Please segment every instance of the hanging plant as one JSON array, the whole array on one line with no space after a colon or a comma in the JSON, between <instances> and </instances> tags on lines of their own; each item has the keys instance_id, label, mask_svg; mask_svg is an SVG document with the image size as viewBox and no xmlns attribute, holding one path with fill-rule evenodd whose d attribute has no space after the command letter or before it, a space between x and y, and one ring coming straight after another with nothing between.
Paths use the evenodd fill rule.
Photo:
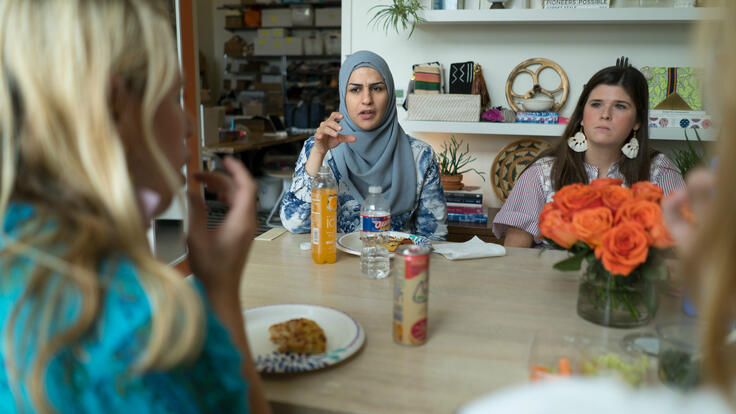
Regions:
<instances>
[{"instance_id":1,"label":"hanging plant","mask_svg":"<svg viewBox=\"0 0 736 414\"><path fill-rule=\"evenodd\" d=\"M392 4L388 5L379 5L371 7L370 11L377 10L369 22L375 26L381 26L385 32L392 26L397 33L411 29L408 37L410 38L415 28L416 23L424 22L426 20L418 14L425 9L420 0L393 0Z\"/></svg>"}]
</instances>

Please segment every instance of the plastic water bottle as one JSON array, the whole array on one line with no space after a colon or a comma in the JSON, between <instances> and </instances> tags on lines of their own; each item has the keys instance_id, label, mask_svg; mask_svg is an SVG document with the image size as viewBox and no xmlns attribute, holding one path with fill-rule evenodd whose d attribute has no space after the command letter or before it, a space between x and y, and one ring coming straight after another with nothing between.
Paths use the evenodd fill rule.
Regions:
<instances>
[{"instance_id":1,"label":"plastic water bottle","mask_svg":"<svg viewBox=\"0 0 736 414\"><path fill-rule=\"evenodd\" d=\"M314 262L318 264L332 263L336 262L337 187L336 183L330 172L329 168L325 160L322 165L317 176L312 180L311 219L312 247L312 254Z\"/></svg>"},{"instance_id":2,"label":"plastic water bottle","mask_svg":"<svg viewBox=\"0 0 736 414\"><path fill-rule=\"evenodd\" d=\"M360 264L361 272L366 278L381 279L389 275L390 269L388 247L388 237L386 233L390 227L390 208L388 202L381 196L381 186L369 186L369 196L365 198L360 214L362 247Z\"/></svg>"}]
</instances>

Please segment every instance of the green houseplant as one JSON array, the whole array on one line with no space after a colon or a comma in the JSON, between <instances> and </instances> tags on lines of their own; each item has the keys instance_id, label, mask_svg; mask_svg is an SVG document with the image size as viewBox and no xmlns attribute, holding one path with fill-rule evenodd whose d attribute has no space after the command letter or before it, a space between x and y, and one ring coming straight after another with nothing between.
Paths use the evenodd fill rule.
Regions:
<instances>
[{"instance_id":1,"label":"green houseplant","mask_svg":"<svg viewBox=\"0 0 736 414\"><path fill-rule=\"evenodd\" d=\"M469 144L465 144L465 149L462 148L463 142L462 138L458 141L454 135L452 135L449 142L446 141L442 143L441 150L438 154L438 161L443 188L445 190L459 190L463 188L462 180L463 174L472 171L479 175L485 181L484 173L474 168L468 167L468 164L476 160L470 153L469 148Z\"/></svg>"},{"instance_id":2,"label":"green houseplant","mask_svg":"<svg viewBox=\"0 0 736 414\"><path fill-rule=\"evenodd\" d=\"M376 9L375 13L368 23L377 26L382 26L384 31L387 31L392 25L394 29L398 34L402 30L404 31L410 28L410 32L408 36L410 38L415 28L416 23L426 21L420 16L420 12L425 8L420 0L394 0L390 5L378 5L371 7L370 11Z\"/></svg>"},{"instance_id":3,"label":"green houseplant","mask_svg":"<svg viewBox=\"0 0 736 414\"><path fill-rule=\"evenodd\" d=\"M704 157L705 153L704 148L704 144L699 135L697 129L693 129L697 140L699 149L695 148L692 141L688 138L687 128L683 129L685 138L687 145L687 149L674 148L672 151L672 160L678 168L680 172L684 177L689 170L704 164Z\"/></svg>"}]
</instances>

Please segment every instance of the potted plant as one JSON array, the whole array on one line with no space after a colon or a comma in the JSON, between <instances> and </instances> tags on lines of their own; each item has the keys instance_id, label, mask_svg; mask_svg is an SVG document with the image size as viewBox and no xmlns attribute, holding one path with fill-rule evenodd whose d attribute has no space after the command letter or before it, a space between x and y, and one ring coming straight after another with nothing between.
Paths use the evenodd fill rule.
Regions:
<instances>
[{"instance_id":1,"label":"potted plant","mask_svg":"<svg viewBox=\"0 0 736 414\"><path fill-rule=\"evenodd\" d=\"M463 188L462 178L464 173L471 171L476 173L485 181L484 173L466 166L477 159L470 154L468 143L466 144L464 152L462 149L463 139L457 140L453 134L450 139L449 144L446 140L441 146L442 151L438 155L438 161L443 189L448 191L459 190Z\"/></svg>"},{"instance_id":2,"label":"potted plant","mask_svg":"<svg viewBox=\"0 0 736 414\"><path fill-rule=\"evenodd\" d=\"M683 178L689 170L693 168L704 164L704 156L705 152L703 147L704 145L698 133L697 129L692 129L695 133L700 150L694 148L693 144L688 137L686 128L683 129L687 145L687 149L682 149L674 148L672 152L672 159L678 168Z\"/></svg>"},{"instance_id":3,"label":"potted plant","mask_svg":"<svg viewBox=\"0 0 736 414\"><path fill-rule=\"evenodd\" d=\"M419 14L424 8L420 0L393 0L392 4L386 5L379 5L371 7L370 11L377 10L368 24L381 25L386 32L392 25L397 34L402 30L411 29L408 37L412 36L416 23L426 21Z\"/></svg>"}]
</instances>

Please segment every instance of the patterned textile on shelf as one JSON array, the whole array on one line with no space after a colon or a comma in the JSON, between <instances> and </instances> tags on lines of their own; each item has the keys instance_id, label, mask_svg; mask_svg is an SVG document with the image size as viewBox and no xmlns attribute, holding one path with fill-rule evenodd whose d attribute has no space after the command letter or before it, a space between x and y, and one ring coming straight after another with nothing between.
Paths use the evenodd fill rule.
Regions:
<instances>
[{"instance_id":1,"label":"patterned textile on shelf","mask_svg":"<svg viewBox=\"0 0 736 414\"><path fill-rule=\"evenodd\" d=\"M454 94L471 94L473 81L474 68L474 64L471 60L467 62L456 63L450 64L449 93Z\"/></svg>"},{"instance_id":2,"label":"patterned textile on shelf","mask_svg":"<svg viewBox=\"0 0 736 414\"><path fill-rule=\"evenodd\" d=\"M438 64L428 64L414 65L413 69L414 89L414 93L419 94L441 94L441 87L442 73L441 66Z\"/></svg>"}]
</instances>

